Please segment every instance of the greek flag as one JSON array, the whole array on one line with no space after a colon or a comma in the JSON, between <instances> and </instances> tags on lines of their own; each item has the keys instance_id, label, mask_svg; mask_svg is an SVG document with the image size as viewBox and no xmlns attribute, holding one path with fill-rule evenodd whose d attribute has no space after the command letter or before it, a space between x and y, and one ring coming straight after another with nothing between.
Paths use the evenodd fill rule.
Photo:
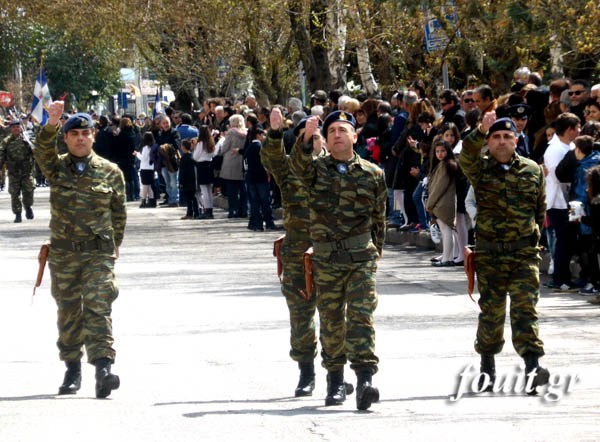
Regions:
<instances>
[{"instance_id":1,"label":"greek flag","mask_svg":"<svg viewBox=\"0 0 600 442\"><path fill-rule=\"evenodd\" d=\"M39 124L44 125L48 117L47 107L52 103L52 99L50 93L45 75L44 69L41 69L36 79L34 90L31 114L36 119Z\"/></svg>"},{"instance_id":2,"label":"greek flag","mask_svg":"<svg viewBox=\"0 0 600 442\"><path fill-rule=\"evenodd\" d=\"M156 91L154 108L153 109L153 120L158 114L163 113L161 98L159 94L159 90L157 89Z\"/></svg>"}]
</instances>

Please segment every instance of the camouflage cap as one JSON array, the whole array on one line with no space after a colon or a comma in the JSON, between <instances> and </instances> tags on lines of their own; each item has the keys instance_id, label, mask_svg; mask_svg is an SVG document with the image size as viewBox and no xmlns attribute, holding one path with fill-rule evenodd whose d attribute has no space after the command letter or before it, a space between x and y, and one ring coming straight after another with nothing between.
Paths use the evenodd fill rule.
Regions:
<instances>
[{"instance_id":1,"label":"camouflage cap","mask_svg":"<svg viewBox=\"0 0 600 442\"><path fill-rule=\"evenodd\" d=\"M489 137L492 133L499 131L512 131L516 135L517 131L515 123L511 119L507 117L503 117L495 121L491 127L489 128L487 136Z\"/></svg>"},{"instance_id":2,"label":"camouflage cap","mask_svg":"<svg viewBox=\"0 0 600 442\"><path fill-rule=\"evenodd\" d=\"M350 124L354 128L356 128L356 120L352 114L344 111L336 111L329 114L324 121L323 126L322 132L325 137L327 136L327 130L329 125L337 121L341 121Z\"/></svg>"},{"instance_id":3,"label":"camouflage cap","mask_svg":"<svg viewBox=\"0 0 600 442\"><path fill-rule=\"evenodd\" d=\"M75 129L81 129L92 128L94 127L94 123L90 115L86 113L77 113L72 116L67 120L63 126L63 132L66 133L70 130Z\"/></svg>"}]
</instances>

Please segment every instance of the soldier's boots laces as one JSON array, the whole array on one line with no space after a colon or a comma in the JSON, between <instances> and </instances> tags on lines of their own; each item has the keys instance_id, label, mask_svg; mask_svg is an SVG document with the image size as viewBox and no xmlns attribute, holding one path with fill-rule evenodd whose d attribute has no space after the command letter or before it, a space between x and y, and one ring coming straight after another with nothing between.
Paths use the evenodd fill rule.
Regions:
<instances>
[{"instance_id":1,"label":"soldier's boots laces","mask_svg":"<svg viewBox=\"0 0 600 442\"><path fill-rule=\"evenodd\" d=\"M27 207L25 212L26 216L27 219L30 220L34 219L34 215L33 211L31 207Z\"/></svg>"},{"instance_id":2,"label":"soldier's boots laces","mask_svg":"<svg viewBox=\"0 0 600 442\"><path fill-rule=\"evenodd\" d=\"M14 224L15 223L21 223L22 221L22 217L21 213L17 213L15 216Z\"/></svg>"},{"instance_id":3,"label":"soldier's boots laces","mask_svg":"<svg viewBox=\"0 0 600 442\"><path fill-rule=\"evenodd\" d=\"M496 377L495 363L495 359L494 354L481 354L480 374L486 373L489 377L489 383L484 391L490 392L493 391L493 387ZM484 376L480 376L478 383L478 391L481 391L484 385Z\"/></svg>"},{"instance_id":4,"label":"soldier's boots laces","mask_svg":"<svg viewBox=\"0 0 600 442\"><path fill-rule=\"evenodd\" d=\"M545 368L539 366L539 355L532 353L528 353L523 356L525 362L526 386L529 379L528 375L531 373L534 373L534 377L533 381L531 385L532 389L526 391L528 395L537 395L536 387L544 385L549 382L549 371Z\"/></svg>"},{"instance_id":5,"label":"soldier's boots laces","mask_svg":"<svg viewBox=\"0 0 600 442\"><path fill-rule=\"evenodd\" d=\"M344 403L346 399L346 393L347 389L346 384L344 381L344 374L343 369L341 370L328 372L327 379L327 395L325 401L325 406L340 405Z\"/></svg>"},{"instance_id":6,"label":"soldier's boots laces","mask_svg":"<svg viewBox=\"0 0 600 442\"><path fill-rule=\"evenodd\" d=\"M101 358L93 362L96 367L96 383L95 388L96 394L96 398L105 398L109 396L112 390L118 389L120 385L120 380L118 376L111 373L111 360L107 358Z\"/></svg>"},{"instance_id":7,"label":"soldier's boots laces","mask_svg":"<svg viewBox=\"0 0 600 442\"><path fill-rule=\"evenodd\" d=\"M300 376L298 384L295 390L295 397L312 396L313 391L315 387L315 382L314 361L308 362L300 362L298 363L300 370Z\"/></svg>"},{"instance_id":8,"label":"soldier's boots laces","mask_svg":"<svg viewBox=\"0 0 600 442\"><path fill-rule=\"evenodd\" d=\"M76 394L81 387L81 361L75 361L73 362L66 362L67 370L65 374L63 382L59 388L58 395Z\"/></svg>"},{"instance_id":9,"label":"soldier's boots laces","mask_svg":"<svg viewBox=\"0 0 600 442\"><path fill-rule=\"evenodd\" d=\"M379 402L379 390L375 387L372 386L372 374L369 372L361 372L357 374L356 401L357 405L357 409L362 410L366 410L370 408L373 402Z\"/></svg>"}]
</instances>

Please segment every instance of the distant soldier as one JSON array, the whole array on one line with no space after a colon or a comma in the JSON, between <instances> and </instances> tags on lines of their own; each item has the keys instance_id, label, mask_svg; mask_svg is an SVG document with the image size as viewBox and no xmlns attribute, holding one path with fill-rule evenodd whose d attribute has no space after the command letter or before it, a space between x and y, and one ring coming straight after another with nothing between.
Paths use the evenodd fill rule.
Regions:
<instances>
[{"instance_id":1,"label":"distant soldier","mask_svg":"<svg viewBox=\"0 0 600 442\"><path fill-rule=\"evenodd\" d=\"M0 170L6 162L7 167L9 184L8 190L11 195L11 202L12 210L15 215L14 223L18 223L22 222L22 208L25 207L26 219L34 219L34 214L32 208L34 201L34 196L35 184L33 176L34 163L31 143L23 133L20 119L13 119L10 124L10 135L3 139L0 143Z\"/></svg>"},{"instance_id":2,"label":"distant soldier","mask_svg":"<svg viewBox=\"0 0 600 442\"><path fill-rule=\"evenodd\" d=\"M35 158L51 185L50 253L48 258L52 281L52 294L58 306L58 321L60 359L66 362L67 370L58 394L74 394L80 389L82 349L84 345L88 359L96 368L96 398L105 398L120 385L119 377L111 373L111 365L115 359L113 344L111 310L118 293L113 270L123 238L126 220L124 177L118 166L95 154L92 148L94 140L94 124L90 115L81 112L72 116L63 125L64 137L68 150L68 154L58 155L56 150L59 122L64 105L61 100L50 105L48 122L39 133L36 141Z\"/></svg>"},{"instance_id":3,"label":"distant soldier","mask_svg":"<svg viewBox=\"0 0 600 442\"><path fill-rule=\"evenodd\" d=\"M313 158L313 137L319 137L316 117L308 118L301 148L295 152L291 165L292 170L309 189L310 235L314 250L313 267L321 326L320 336L322 345L323 366L328 370L326 406L342 403L345 398L345 389L343 369L348 358L357 376L356 399L358 409L365 410L379 400L379 390L372 385L372 375L377 372L379 359L375 354L375 337L373 314L377 305L376 280L377 259L381 257L385 234L385 208L387 192L383 171L375 165L362 159L354 152L353 147L357 140L356 121L352 115L343 111L334 111L324 121L322 132L327 142L328 156Z\"/></svg>"},{"instance_id":4,"label":"distant soldier","mask_svg":"<svg viewBox=\"0 0 600 442\"><path fill-rule=\"evenodd\" d=\"M481 356L481 372L487 374L492 382L496 379L494 355L501 351L504 343L503 335L506 310L506 295L510 296L510 315L513 345L518 354L524 359L526 374L533 377L529 394L535 394L537 386L547 384L549 377L548 370L539 367L538 359L544 355L543 343L539 337L538 318L536 307L539 297L539 246L540 232L545 218L546 198L543 168L536 163L517 154L517 128L510 118L497 119L494 111L485 114L480 125L465 138L460 156L461 167L473 186L475 192L477 209L476 242L477 254L476 258L480 313L475 345L475 349ZM481 151L485 143L490 153L482 156Z\"/></svg>"}]
</instances>

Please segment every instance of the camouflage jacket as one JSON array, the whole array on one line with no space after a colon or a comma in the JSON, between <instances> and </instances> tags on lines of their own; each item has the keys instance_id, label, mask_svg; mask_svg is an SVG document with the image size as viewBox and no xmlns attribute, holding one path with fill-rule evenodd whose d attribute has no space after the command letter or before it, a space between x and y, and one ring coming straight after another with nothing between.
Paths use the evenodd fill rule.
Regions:
<instances>
[{"instance_id":1,"label":"camouflage jacket","mask_svg":"<svg viewBox=\"0 0 600 442\"><path fill-rule=\"evenodd\" d=\"M76 172L73 158L68 154L58 155L56 149L56 138L58 127L50 127L46 124L37 136L34 153L36 161L51 185L51 216L50 225L52 238L79 241L92 239L99 236L103 238L113 237L117 248L122 243L126 221L125 192L124 177L118 166L92 152L87 159L87 166L83 173Z\"/></svg>"},{"instance_id":2,"label":"camouflage jacket","mask_svg":"<svg viewBox=\"0 0 600 442\"><path fill-rule=\"evenodd\" d=\"M486 138L479 130L473 130L463 141L463 146L460 156L461 167L473 186L475 193L477 212L476 234L479 240L498 242L512 242L535 234L538 239L545 216L546 204L544 173L540 165L515 153L510 161L508 171L489 154L480 155Z\"/></svg>"},{"instance_id":3,"label":"camouflage jacket","mask_svg":"<svg viewBox=\"0 0 600 442\"><path fill-rule=\"evenodd\" d=\"M285 152L282 136L282 132L274 131L269 131L268 135L262 148L260 153L263 166L274 178L281 190L282 197L283 217L283 224L287 232L300 236L304 236L309 240L309 229L310 223L308 203L308 190L301 180L290 171L290 158Z\"/></svg>"},{"instance_id":4,"label":"camouflage jacket","mask_svg":"<svg viewBox=\"0 0 600 442\"><path fill-rule=\"evenodd\" d=\"M24 176L31 175L34 161L32 149L22 136L16 138L12 135L9 135L0 142L0 169L5 162L6 162L9 175L18 176Z\"/></svg>"},{"instance_id":5,"label":"camouflage jacket","mask_svg":"<svg viewBox=\"0 0 600 442\"><path fill-rule=\"evenodd\" d=\"M309 190L310 233L313 243L325 243L343 240L369 232L377 251L381 256L385 235L385 210L387 198L387 190L383 170L374 164L362 159L355 152L352 159L346 162L347 170L344 174L337 171L338 162L330 155L313 159L312 153L305 153L303 148L295 148L290 164L291 171L297 175Z\"/></svg>"}]
</instances>

